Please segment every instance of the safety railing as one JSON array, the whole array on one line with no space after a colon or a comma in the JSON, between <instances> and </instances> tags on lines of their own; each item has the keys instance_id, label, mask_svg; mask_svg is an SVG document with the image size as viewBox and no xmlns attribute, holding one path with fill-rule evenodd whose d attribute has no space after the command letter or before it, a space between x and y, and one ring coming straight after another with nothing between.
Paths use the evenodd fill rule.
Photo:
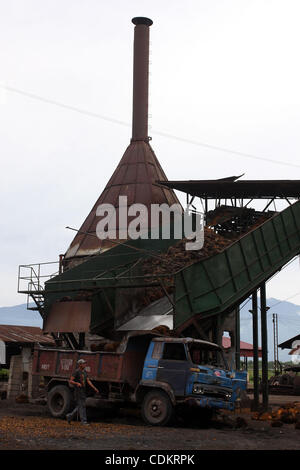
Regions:
<instances>
[{"instance_id":1,"label":"safety railing","mask_svg":"<svg viewBox=\"0 0 300 470\"><path fill-rule=\"evenodd\" d=\"M58 275L60 271L60 261L55 261L53 262L38 263L27 265L20 265L18 269L18 293L22 293L27 295L27 310L40 310L43 305L44 297L43 295L45 282ZM31 304L33 300L35 304Z\"/></svg>"}]
</instances>

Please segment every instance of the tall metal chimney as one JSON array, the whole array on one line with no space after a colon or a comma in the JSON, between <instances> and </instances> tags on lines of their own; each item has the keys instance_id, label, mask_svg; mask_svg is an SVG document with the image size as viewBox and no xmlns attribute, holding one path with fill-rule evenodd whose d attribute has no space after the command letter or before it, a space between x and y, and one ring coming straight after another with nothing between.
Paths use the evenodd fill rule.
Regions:
<instances>
[{"instance_id":1,"label":"tall metal chimney","mask_svg":"<svg viewBox=\"0 0 300 470\"><path fill-rule=\"evenodd\" d=\"M123 222L119 220L119 197L126 195L128 206L137 203L147 207L149 216L149 228L156 228L151 219L151 204L166 204L170 207L174 204L180 204L173 190L158 184L157 181L167 181L167 178L149 142L148 131L148 82L149 60L149 27L154 23L149 18L137 17L131 20L135 26L134 33L133 97L133 110L132 139L106 186L95 203L69 247L64 257L64 269L68 269L84 261L90 256L117 246L114 239L124 241L124 229ZM112 204L116 209L116 237L100 240L97 236L97 224L104 217L97 215L97 208L103 204ZM133 216L128 216L129 223Z\"/></svg>"},{"instance_id":2,"label":"tall metal chimney","mask_svg":"<svg viewBox=\"0 0 300 470\"><path fill-rule=\"evenodd\" d=\"M148 78L149 74L149 27L154 23L151 19L143 17L134 17L131 22L135 25L134 32L134 53L133 76L133 109L132 132L132 141L148 141L148 94L149 82Z\"/></svg>"}]
</instances>

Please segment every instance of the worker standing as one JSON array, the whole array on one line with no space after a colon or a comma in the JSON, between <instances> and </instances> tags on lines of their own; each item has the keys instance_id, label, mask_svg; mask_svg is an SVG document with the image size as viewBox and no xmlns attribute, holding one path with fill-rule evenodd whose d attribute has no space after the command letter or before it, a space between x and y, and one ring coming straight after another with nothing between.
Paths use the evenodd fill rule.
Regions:
<instances>
[{"instance_id":1,"label":"worker standing","mask_svg":"<svg viewBox=\"0 0 300 470\"><path fill-rule=\"evenodd\" d=\"M81 423L85 425L89 423L87 422L86 409L86 391L87 383L97 394L99 391L92 383L88 377L87 373L85 369L86 365L86 361L84 359L80 359L77 361L78 367L73 374L69 380L69 384L75 387L74 393L76 404L76 406L72 412L66 415L66 418L69 424L78 412L80 417Z\"/></svg>"}]
</instances>

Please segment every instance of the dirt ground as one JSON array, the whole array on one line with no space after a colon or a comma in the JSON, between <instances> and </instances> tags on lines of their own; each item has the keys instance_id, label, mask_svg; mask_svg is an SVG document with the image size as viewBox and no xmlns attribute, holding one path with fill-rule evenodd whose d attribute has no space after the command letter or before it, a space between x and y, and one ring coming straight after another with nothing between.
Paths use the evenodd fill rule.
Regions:
<instances>
[{"instance_id":1,"label":"dirt ground","mask_svg":"<svg viewBox=\"0 0 300 470\"><path fill-rule=\"evenodd\" d=\"M130 411L120 410L117 415L105 414L90 416L90 426L83 426L80 422L75 422L70 425L64 420L52 418L46 405L28 403L20 405L13 400L0 400L0 450L175 450L300 450L300 430L295 428L295 424L284 424L280 427L272 427L269 421L258 421L253 419L250 411L242 413L221 414L209 423L179 423L166 427L152 427L144 425L137 411ZM295 397L273 397L273 408L283 403L295 401Z\"/></svg>"}]
</instances>

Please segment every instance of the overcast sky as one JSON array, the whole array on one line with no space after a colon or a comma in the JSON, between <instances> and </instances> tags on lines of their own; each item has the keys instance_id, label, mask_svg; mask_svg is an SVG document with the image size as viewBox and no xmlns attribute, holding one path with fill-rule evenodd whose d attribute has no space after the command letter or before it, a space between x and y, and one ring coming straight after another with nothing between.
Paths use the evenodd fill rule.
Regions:
<instances>
[{"instance_id":1,"label":"overcast sky","mask_svg":"<svg viewBox=\"0 0 300 470\"><path fill-rule=\"evenodd\" d=\"M0 65L1 245L1 291L0 306L20 304L27 300L17 292L17 269L19 264L58 260L58 254L65 252L75 234L64 228L68 225L79 228L110 177L130 141L132 104L133 25L130 20L136 16L149 16L153 21L151 28L150 134L153 139L151 144L169 179L212 179L245 173L246 179L300 179L300 97L299 26L300 4L298 0L219 0L126 0L58 0L0 0ZM300 302L300 296L294 296L300 289L299 263L298 259L268 284L268 296ZM252 155L259 158L249 158L211 149L188 141L211 145ZM99 115L95 117L45 102L54 101ZM26 93L42 97L45 101L30 98ZM164 137L158 133L171 134L174 138ZM5 91L5 87L25 92Z\"/></svg>"}]
</instances>

